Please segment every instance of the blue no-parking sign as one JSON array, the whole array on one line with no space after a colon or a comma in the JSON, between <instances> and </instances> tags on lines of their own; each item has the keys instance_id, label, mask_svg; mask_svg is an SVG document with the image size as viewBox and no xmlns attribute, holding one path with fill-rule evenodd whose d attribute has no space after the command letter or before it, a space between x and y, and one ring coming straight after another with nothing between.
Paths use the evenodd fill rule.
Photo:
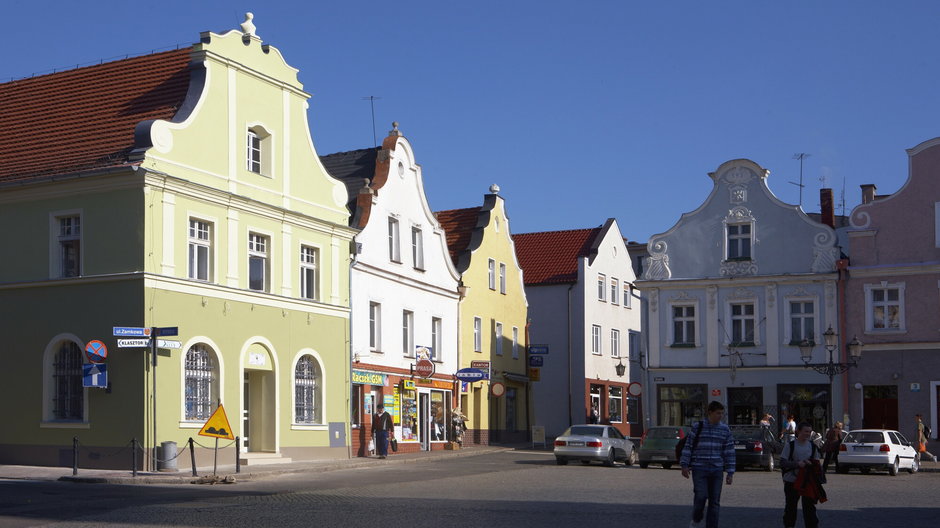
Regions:
<instances>
[{"instance_id":1,"label":"blue no-parking sign","mask_svg":"<svg viewBox=\"0 0 940 528\"><path fill-rule=\"evenodd\" d=\"M86 356L89 362L94 363L103 363L107 357L108 352L107 348L103 342L99 340L91 340L86 344L85 351Z\"/></svg>"}]
</instances>

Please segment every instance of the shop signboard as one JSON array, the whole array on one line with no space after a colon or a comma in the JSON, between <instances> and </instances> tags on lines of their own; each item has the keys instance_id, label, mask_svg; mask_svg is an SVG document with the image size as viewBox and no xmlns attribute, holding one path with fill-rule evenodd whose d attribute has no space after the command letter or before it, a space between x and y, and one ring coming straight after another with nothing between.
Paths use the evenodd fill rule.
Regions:
<instances>
[{"instance_id":1,"label":"shop signboard","mask_svg":"<svg viewBox=\"0 0 940 528\"><path fill-rule=\"evenodd\" d=\"M351 380L353 384L371 385L378 386L387 386L386 375L378 373L356 370L352 370L352 375Z\"/></svg>"},{"instance_id":2,"label":"shop signboard","mask_svg":"<svg viewBox=\"0 0 940 528\"><path fill-rule=\"evenodd\" d=\"M474 368L465 368L457 371L455 377L459 380L469 382L481 381L484 377L486 373L480 369Z\"/></svg>"},{"instance_id":3,"label":"shop signboard","mask_svg":"<svg viewBox=\"0 0 940 528\"><path fill-rule=\"evenodd\" d=\"M490 368L491 362L486 360L475 360L470 362L470 368L479 369L483 371L485 375L483 379L488 380L490 379Z\"/></svg>"},{"instance_id":4,"label":"shop signboard","mask_svg":"<svg viewBox=\"0 0 940 528\"><path fill-rule=\"evenodd\" d=\"M433 362L429 359L425 358L421 358L416 361L415 367L414 371L416 375L422 378L429 378L434 375L435 371L435 366Z\"/></svg>"}]
</instances>

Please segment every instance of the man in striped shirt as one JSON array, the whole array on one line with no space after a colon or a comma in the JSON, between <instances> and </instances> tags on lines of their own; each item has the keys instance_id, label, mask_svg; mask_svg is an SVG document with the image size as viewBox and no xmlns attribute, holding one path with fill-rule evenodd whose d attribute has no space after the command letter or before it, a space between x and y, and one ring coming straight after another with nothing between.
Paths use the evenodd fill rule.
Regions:
<instances>
[{"instance_id":1,"label":"man in striped shirt","mask_svg":"<svg viewBox=\"0 0 940 528\"><path fill-rule=\"evenodd\" d=\"M722 483L722 472L726 474L725 483L731 486L735 469L734 440L729 427L721 421L725 414L725 406L717 401L711 401L707 409L707 420L692 425L692 429L683 449L680 461L682 476L688 478L692 475L694 494L694 501L691 528L700 528L704 517L706 528L717 528L718 524ZM707 515L705 511L706 500L708 504Z\"/></svg>"}]
</instances>

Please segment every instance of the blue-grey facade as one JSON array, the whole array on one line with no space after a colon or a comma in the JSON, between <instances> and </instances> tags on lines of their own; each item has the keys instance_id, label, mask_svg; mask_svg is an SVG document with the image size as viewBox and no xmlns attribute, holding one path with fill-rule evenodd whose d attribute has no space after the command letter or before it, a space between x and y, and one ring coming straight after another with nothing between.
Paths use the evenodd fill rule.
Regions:
<instances>
[{"instance_id":1,"label":"blue-grey facade","mask_svg":"<svg viewBox=\"0 0 940 528\"><path fill-rule=\"evenodd\" d=\"M832 408L841 411L842 376L836 376L832 389L829 378L805 367L797 344L805 338L815 343L813 363L829 361L821 336L829 327L839 330L839 248L834 228L811 219L799 206L780 202L767 187L768 171L748 159L726 161L711 175L715 187L699 208L683 215L670 230L650 237L643 278L638 282L643 298L648 331L647 384L651 424L688 424L702 417L708 401L717 399L727 406L729 423L756 424L767 411L780 423L788 413L812 422L817 431L834 421Z\"/></svg>"}]
</instances>

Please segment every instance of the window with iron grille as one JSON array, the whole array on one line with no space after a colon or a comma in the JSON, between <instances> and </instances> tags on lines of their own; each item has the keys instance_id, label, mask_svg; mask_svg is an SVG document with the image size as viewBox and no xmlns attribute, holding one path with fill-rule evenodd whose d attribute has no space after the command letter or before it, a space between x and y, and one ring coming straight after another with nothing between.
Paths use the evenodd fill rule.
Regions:
<instances>
[{"instance_id":1,"label":"window with iron grille","mask_svg":"<svg viewBox=\"0 0 940 528\"><path fill-rule=\"evenodd\" d=\"M312 355L304 355L299 359L295 369L295 424L316 424L321 423L322 396L320 391L322 374L319 364Z\"/></svg>"},{"instance_id":2,"label":"window with iron grille","mask_svg":"<svg viewBox=\"0 0 940 528\"><path fill-rule=\"evenodd\" d=\"M56 420L83 420L84 404L83 372L82 368L83 362L81 348L73 342L64 342L56 353L53 369L55 392L53 400L53 415Z\"/></svg>"},{"instance_id":3,"label":"window with iron grille","mask_svg":"<svg viewBox=\"0 0 940 528\"><path fill-rule=\"evenodd\" d=\"M214 363L212 355L207 346L199 344L193 346L186 352L185 363L185 421L205 421L212 415L215 386L217 382Z\"/></svg>"}]
</instances>

